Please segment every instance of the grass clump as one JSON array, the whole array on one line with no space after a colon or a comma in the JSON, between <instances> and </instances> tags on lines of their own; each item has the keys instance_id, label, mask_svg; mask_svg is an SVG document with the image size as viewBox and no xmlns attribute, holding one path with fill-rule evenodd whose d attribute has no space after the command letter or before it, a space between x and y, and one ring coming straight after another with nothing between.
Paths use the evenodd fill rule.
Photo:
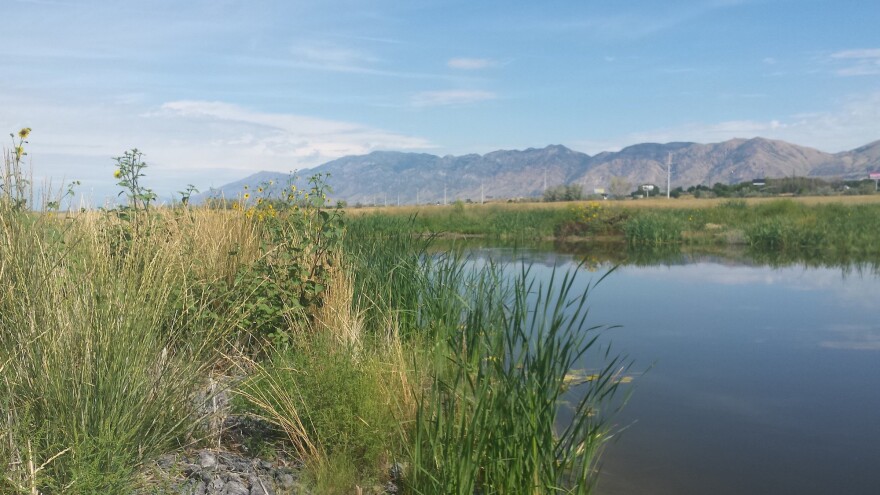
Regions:
<instances>
[{"instance_id":1,"label":"grass clump","mask_svg":"<svg viewBox=\"0 0 880 495\"><path fill-rule=\"evenodd\" d=\"M623 225L623 229L627 243L631 246L656 246L666 244L672 244L680 242L682 238L683 223L678 216L667 213L645 213L634 216Z\"/></svg>"},{"instance_id":2,"label":"grass clump","mask_svg":"<svg viewBox=\"0 0 880 495\"><path fill-rule=\"evenodd\" d=\"M390 365L376 354L377 346L369 345L370 354L339 342L325 332L299 339L297 345L275 354L266 362L259 365L237 391L240 398L238 410L258 416L277 426L285 435L289 445L294 447L296 457L304 460L309 467L307 471L317 485L341 485L345 490L321 491L321 493L346 493L362 480L378 479L392 452L399 452L399 428L395 414L397 397L386 386ZM333 472L338 474L334 477L328 476Z\"/></svg>"},{"instance_id":3,"label":"grass clump","mask_svg":"<svg viewBox=\"0 0 880 495\"><path fill-rule=\"evenodd\" d=\"M446 335L442 354L450 365L436 377L425 397L416 418L412 473L407 485L413 493L484 494L520 493L539 494L559 493L588 494L595 484L598 456L610 434L599 404L607 404L618 387L615 377L627 367L617 359L608 360L592 378L576 384L582 388L569 424L557 424L564 407L561 399L572 384L573 370L596 345L598 327L586 327L588 290L579 295L572 293L574 274L554 275L546 285L537 284L525 271L510 286L478 293L462 327Z\"/></svg>"},{"instance_id":4,"label":"grass clump","mask_svg":"<svg viewBox=\"0 0 880 495\"><path fill-rule=\"evenodd\" d=\"M7 210L0 213L0 353L3 374L0 391L6 402L4 425L0 427L7 469L4 491L15 493L122 493L133 487L135 472L150 459L191 442L197 429L196 395L202 379L219 358L217 348L224 331L217 327L192 328L186 315L198 311L201 301L188 299L177 253L171 248L158 250L135 241L125 258L114 257L93 231L44 225L48 217L33 218L32 214ZM46 234L60 228L61 236Z\"/></svg>"}]
</instances>

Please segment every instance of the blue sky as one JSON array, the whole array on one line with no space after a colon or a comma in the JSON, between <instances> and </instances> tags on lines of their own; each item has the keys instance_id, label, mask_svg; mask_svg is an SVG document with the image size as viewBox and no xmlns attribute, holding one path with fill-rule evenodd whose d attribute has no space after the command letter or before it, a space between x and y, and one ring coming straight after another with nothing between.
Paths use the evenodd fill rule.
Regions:
<instances>
[{"instance_id":1,"label":"blue sky","mask_svg":"<svg viewBox=\"0 0 880 495\"><path fill-rule=\"evenodd\" d=\"M36 180L80 180L96 203L113 194L113 157L135 146L147 154L149 184L164 195L192 183L201 189L226 183L260 170L299 171L341 156L380 150L416 151L444 155L562 144L591 154L646 141L716 142L736 137L764 136L837 153L880 138L880 2L836 0L474 1L358 1L202 0L184 1L0 0L4 18L0 33L0 131L33 127L28 150Z\"/></svg>"}]
</instances>

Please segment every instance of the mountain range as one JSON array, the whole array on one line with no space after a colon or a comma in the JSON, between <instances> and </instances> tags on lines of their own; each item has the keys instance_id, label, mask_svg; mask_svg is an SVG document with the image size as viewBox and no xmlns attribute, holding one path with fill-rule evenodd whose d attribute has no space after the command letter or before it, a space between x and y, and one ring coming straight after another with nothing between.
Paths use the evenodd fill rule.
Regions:
<instances>
[{"instance_id":1,"label":"mountain range","mask_svg":"<svg viewBox=\"0 0 880 495\"><path fill-rule=\"evenodd\" d=\"M546 187L575 184L584 187L586 193L609 188L614 177L616 183L636 187L641 184L655 184L665 191L667 178L667 162L671 170L671 187L736 183L759 178L777 178L789 176L813 177L829 179L867 179L869 171L880 171L880 140L850 151L831 154L813 148L758 137L707 144L684 142L636 144L615 152L603 152L592 156L558 145L520 150L498 150L483 155L441 156L391 151L378 151L365 155L343 157L301 172L295 180L299 188L305 186L307 177L318 173L329 174L328 182L333 188L332 198L354 204L405 204L465 200L532 197L540 196ZM203 193L199 199L218 197L234 198L241 194L245 185L252 187L272 181L283 186L291 175L274 172L260 172L243 179Z\"/></svg>"}]
</instances>

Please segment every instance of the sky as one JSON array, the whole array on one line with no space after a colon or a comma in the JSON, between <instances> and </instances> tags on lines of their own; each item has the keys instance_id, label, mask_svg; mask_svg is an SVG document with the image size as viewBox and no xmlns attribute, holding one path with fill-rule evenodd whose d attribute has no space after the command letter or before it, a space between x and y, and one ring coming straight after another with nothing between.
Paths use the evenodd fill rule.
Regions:
<instances>
[{"instance_id":1,"label":"sky","mask_svg":"<svg viewBox=\"0 0 880 495\"><path fill-rule=\"evenodd\" d=\"M261 170L300 171L346 155L392 150L456 155L561 144L592 155L642 142L692 141L705 143L762 136L836 153L880 139L880 2L865 0L661 0L574 1L294 0L0 0L0 132L32 127L26 158L36 181L57 188L72 180L81 180L81 193L97 204L115 196L114 157L138 147L148 164L144 182L164 196L192 184L204 191Z\"/></svg>"}]
</instances>

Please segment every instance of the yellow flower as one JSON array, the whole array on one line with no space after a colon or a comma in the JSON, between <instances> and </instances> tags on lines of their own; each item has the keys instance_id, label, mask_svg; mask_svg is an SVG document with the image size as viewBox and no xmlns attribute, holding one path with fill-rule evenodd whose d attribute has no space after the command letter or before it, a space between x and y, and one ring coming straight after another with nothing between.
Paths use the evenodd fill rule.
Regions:
<instances>
[{"instance_id":1,"label":"yellow flower","mask_svg":"<svg viewBox=\"0 0 880 495\"><path fill-rule=\"evenodd\" d=\"M263 198L259 198L258 197L257 204L262 204L263 202Z\"/></svg>"},{"instance_id":2,"label":"yellow flower","mask_svg":"<svg viewBox=\"0 0 880 495\"><path fill-rule=\"evenodd\" d=\"M296 191L296 187L295 185L291 185L290 188L292 192L295 192Z\"/></svg>"},{"instance_id":3,"label":"yellow flower","mask_svg":"<svg viewBox=\"0 0 880 495\"><path fill-rule=\"evenodd\" d=\"M250 195L249 193L245 193L243 197L245 200L249 199Z\"/></svg>"},{"instance_id":4,"label":"yellow flower","mask_svg":"<svg viewBox=\"0 0 880 495\"><path fill-rule=\"evenodd\" d=\"M120 169L116 169L118 170L115 170L113 176L117 179L121 178L122 174L122 173Z\"/></svg>"},{"instance_id":5,"label":"yellow flower","mask_svg":"<svg viewBox=\"0 0 880 495\"><path fill-rule=\"evenodd\" d=\"M17 146L15 151L17 156L17 158L19 158L24 155L25 155L24 148L21 146Z\"/></svg>"},{"instance_id":6,"label":"yellow flower","mask_svg":"<svg viewBox=\"0 0 880 495\"><path fill-rule=\"evenodd\" d=\"M27 127L21 129L18 134L21 139L26 139L31 131L31 128Z\"/></svg>"},{"instance_id":7,"label":"yellow flower","mask_svg":"<svg viewBox=\"0 0 880 495\"><path fill-rule=\"evenodd\" d=\"M246 184L244 187L244 190L248 190L249 188L248 184L247 186Z\"/></svg>"},{"instance_id":8,"label":"yellow flower","mask_svg":"<svg viewBox=\"0 0 880 495\"><path fill-rule=\"evenodd\" d=\"M262 193L263 191L263 187L259 187L258 190L258 192Z\"/></svg>"}]
</instances>

